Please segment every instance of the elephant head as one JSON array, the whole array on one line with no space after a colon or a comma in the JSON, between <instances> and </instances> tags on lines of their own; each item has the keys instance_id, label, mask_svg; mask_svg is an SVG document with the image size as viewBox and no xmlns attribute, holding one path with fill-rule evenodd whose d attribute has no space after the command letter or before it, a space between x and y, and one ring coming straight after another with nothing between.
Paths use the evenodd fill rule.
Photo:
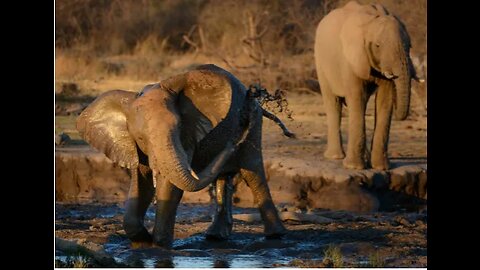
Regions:
<instances>
[{"instance_id":1,"label":"elephant head","mask_svg":"<svg viewBox=\"0 0 480 270\"><path fill-rule=\"evenodd\" d=\"M350 9L345 10L355 12L355 16L350 16L343 26L340 36L345 56L357 76L365 80L369 80L373 77L394 81L395 99L395 118L399 120L403 120L407 117L409 108L411 88L411 79L416 77L409 53L410 47L410 39L405 27L402 22L380 5L359 6L356 2L351 2ZM358 9L362 9L360 13Z\"/></svg>"},{"instance_id":2,"label":"elephant head","mask_svg":"<svg viewBox=\"0 0 480 270\"><path fill-rule=\"evenodd\" d=\"M139 163L139 150L148 156L148 165L155 175L159 175L184 191L196 191L205 187L213 181L221 171L222 167L234 153L240 143L244 141L249 129L254 125L253 114L237 127L234 137L227 141L226 145L201 172L195 173L190 166L191 158L194 144L200 140L226 117L232 106L232 90L227 78L219 76L208 76L208 71L194 71L176 76L154 85L149 85L138 95L132 92L117 90L107 92L100 96L88 107L84 110L77 120L77 128L88 143L104 153L114 162L124 167L133 168L137 167Z\"/></svg>"}]
</instances>

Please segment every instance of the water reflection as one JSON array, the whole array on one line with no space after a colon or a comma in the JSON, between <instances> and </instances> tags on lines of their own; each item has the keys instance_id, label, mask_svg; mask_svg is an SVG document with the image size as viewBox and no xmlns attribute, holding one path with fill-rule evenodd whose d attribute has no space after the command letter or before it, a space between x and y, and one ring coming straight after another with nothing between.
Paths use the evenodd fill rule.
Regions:
<instances>
[{"instance_id":1,"label":"water reflection","mask_svg":"<svg viewBox=\"0 0 480 270\"><path fill-rule=\"evenodd\" d=\"M134 268L140 268L149 267L147 266L146 266L144 261L138 258L134 258L136 259L132 259L129 263L130 266Z\"/></svg>"},{"instance_id":2,"label":"water reflection","mask_svg":"<svg viewBox=\"0 0 480 270\"><path fill-rule=\"evenodd\" d=\"M172 256L172 257L163 258L146 256L129 256L126 258L115 257L116 261L128 265L128 267L139 268L258 268L271 267L276 264L286 264L294 258L288 257L276 258L267 256L263 256L242 254L237 254L233 255L224 255L219 258L215 256L207 257ZM61 256L57 255L55 259L64 262L66 261L66 256Z\"/></svg>"}]
</instances>

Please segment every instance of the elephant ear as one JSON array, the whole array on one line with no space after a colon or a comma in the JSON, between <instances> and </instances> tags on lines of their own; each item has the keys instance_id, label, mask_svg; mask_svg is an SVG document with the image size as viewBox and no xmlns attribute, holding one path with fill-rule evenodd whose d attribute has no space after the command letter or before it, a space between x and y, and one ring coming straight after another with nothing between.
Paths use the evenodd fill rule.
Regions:
<instances>
[{"instance_id":1,"label":"elephant ear","mask_svg":"<svg viewBox=\"0 0 480 270\"><path fill-rule=\"evenodd\" d=\"M377 16L368 13L348 12L348 18L343 25L340 32L340 38L344 55L347 61L356 75L360 78L367 80L370 76L371 67L365 43L365 37L367 24Z\"/></svg>"},{"instance_id":2,"label":"elephant ear","mask_svg":"<svg viewBox=\"0 0 480 270\"><path fill-rule=\"evenodd\" d=\"M234 82L235 78L228 72L214 65L209 64L197 67L196 69L185 74L183 88L178 99L179 109L182 121L182 125L188 130L193 132L182 133L182 141L185 149L190 149L203 139L207 134L226 118L231 108L233 95L232 83L236 85L241 83Z\"/></svg>"},{"instance_id":3,"label":"elephant ear","mask_svg":"<svg viewBox=\"0 0 480 270\"><path fill-rule=\"evenodd\" d=\"M120 90L112 90L101 95L82 112L77 119L77 129L82 137L93 147L102 152L111 160L122 167L133 168L138 167L139 160L135 141L128 131L126 117L126 111L128 107L135 99L137 93Z\"/></svg>"}]
</instances>

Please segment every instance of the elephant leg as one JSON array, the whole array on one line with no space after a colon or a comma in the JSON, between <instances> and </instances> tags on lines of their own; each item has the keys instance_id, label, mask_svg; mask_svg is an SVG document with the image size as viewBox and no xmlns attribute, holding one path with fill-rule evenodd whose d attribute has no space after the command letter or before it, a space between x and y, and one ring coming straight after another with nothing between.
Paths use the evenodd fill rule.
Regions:
<instances>
[{"instance_id":1,"label":"elephant leg","mask_svg":"<svg viewBox=\"0 0 480 270\"><path fill-rule=\"evenodd\" d=\"M348 96L346 100L349 114L348 115L348 139L347 154L343 162L344 167L350 169L365 169L365 162L364 158L366 141L365 126L365 112L369 94L362 90L363 91L351 91L352 94Z\"/></svg>"},{"instance_id":2,"label":"elephant leg","mask_svg":"<svg viewBox=\"0 0 480 270\"><path fill-rule=\"evenodd\" d=\"M267 238L277 238L287 233L287 231L282 222L273 201L268 187L264 170L262 152L261 153L262 115L259 113L259 118L255 127L251 131L246 140L242 145L238 152L239 158L240 175L250 188L254 198L254 202L260 212L264 225L264 231Z\"/></svg>"},{"instance_id":3,"label":"elephant leg","mask_svg":"<svg viewBox=\"0 0 480 270\"><path fill-rule=\"evenodd\" d=\"M127 236L132 242L132 247L135 248L149 246L151 245L152 239L148 231L144 226L144 216L153 198L154 190L151 170L147 166L139 165L139 167L131 170L131 182L128 197L126 204L126 212L124 216L123 227Z\"/></svg>"},{"instance_id":4,"label":"elephant leg","mask_svg":"<svg viewBox=\"0 0 480 270\"><path fill-rule=\"evenodd\" d=\"M329 159L343 159L345 155L342 144L340 124L341 124L341 119L342 105L339 98L334 95L329 88L328 83L322 83L322 95L324 103L327 120L327 149L324 154L325 157ZM322 82L326 82L324 79Z\"/></svg>"},{"instance_id":5,"label":"elephant leg","mask_svg":"<svg viewBox=\"0 0 480 270\"><path fill-rule=\"evenodd\" d=\"M267 238L278 238L283 235L287 234L287 230L284 226L280 218L276 208L274 204L266 180L265 175L263 168L249 169L243 169L243 167L240 171L241 176L250 188L252 192L254 198L254 202L256 206L259 210L264 224L264 232ZM263 167L263 163L261 166Z\"/></svg>"},{"instance_id":6,"label":"elephant leg","mask_svg":"<svg viewBox=\"0 0 480 270\"><path fill-rule=\"evenodd\" d=\"M389 168L388 153L388 147L389 133L392 113L393 111L393 100L394 98L393 83L389 82L385 82L380 84L377 90L375 101L375 121L374 132L372 142L371 161L373 169L385 170Z\"/></svg>"},{"instance_id":7,"label":"elephant leg","mask_svg":"<svg viewBox=\"0 0 480 270\"><path fill-rule=\"evenodd\" d=\"M227 239L231 235L233 223L232 212L233 181L233 175L227 174L228 175L223 175L218 178L215 185L215 195L216 209L212 224L208 229L206 233L206 238L213 240L223 240Z\"/></svg>"},{"instance_id":8,"label":"elephant leg","mask_svg":"<svg viewBox=\"0 0 480 270\"><path fill-rule=\"evenodd\" d=\"M153 231L153 240L156 245L168 249L172 247L173 242L174 228L177 208L183 195L183 191L170 183L170 181L160 175L156 175L156 210L155 223Z\"/></svg>"}]
</instances>

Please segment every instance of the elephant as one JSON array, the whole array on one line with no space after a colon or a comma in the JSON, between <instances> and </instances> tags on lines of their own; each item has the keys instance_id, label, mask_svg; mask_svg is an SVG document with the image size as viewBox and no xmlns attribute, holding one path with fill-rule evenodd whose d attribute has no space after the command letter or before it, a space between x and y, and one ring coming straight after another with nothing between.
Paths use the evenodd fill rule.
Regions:
<instances>
[{"instance_id":1,"label":"elephant","mask_svg":"<svg viewBox=\"0 0 480 270\"><path fill-rule=\"evenodd\" d=\"M237 78L227 71L215 65L209 64L147 86L139 93L120 90L107 91L95 99L77 118L77 128L84 139L92 146L102 152L115 163L130 170L131 182L125 209L123 227L133 247L159 246L165 248L172 248L176 211L184 191L193 192L200 190L212 183L215 185L215 199L217 207L212 223L206 233L207 239L226 239L232 232L232 220L231 205L233 189L233 177L238 174L250 187L264 224L264 232L267 238L278 238L287 233L274 204L268 187L264 170L261 144L262 130L262 116L265 112L258 102ZM144 226L144 216L155 194L156 202L155 220L152 236Z\"/></svg>"},{"instance_id":2,"label":"elephant","mask_svg":"<svg viewBox=\"0 0 480 270\"><path fill-rule=\"evenodd\" d=\"M380 4L362 5L355 1L350 1L344 6L333 10L322 19L317 26L315 39L314 52L317 74L320 85L327 118L327 148L323 155L328 159L343 159L343 167L350 169L363 169L369 166L379 170L385 170L389 168L389 161L387 156L390 127L393 113L396 120L405 120L409 111L411 87L411 79L417 78L410 57L410 37L403 23ZM369 98L376 91L375 106L375 125L370 151L366 150L365 118L366 106ZM340 128L342 105L346 106L348 110L348 139L346 156L343 148Z\"/></svg>"}]
</instances>

